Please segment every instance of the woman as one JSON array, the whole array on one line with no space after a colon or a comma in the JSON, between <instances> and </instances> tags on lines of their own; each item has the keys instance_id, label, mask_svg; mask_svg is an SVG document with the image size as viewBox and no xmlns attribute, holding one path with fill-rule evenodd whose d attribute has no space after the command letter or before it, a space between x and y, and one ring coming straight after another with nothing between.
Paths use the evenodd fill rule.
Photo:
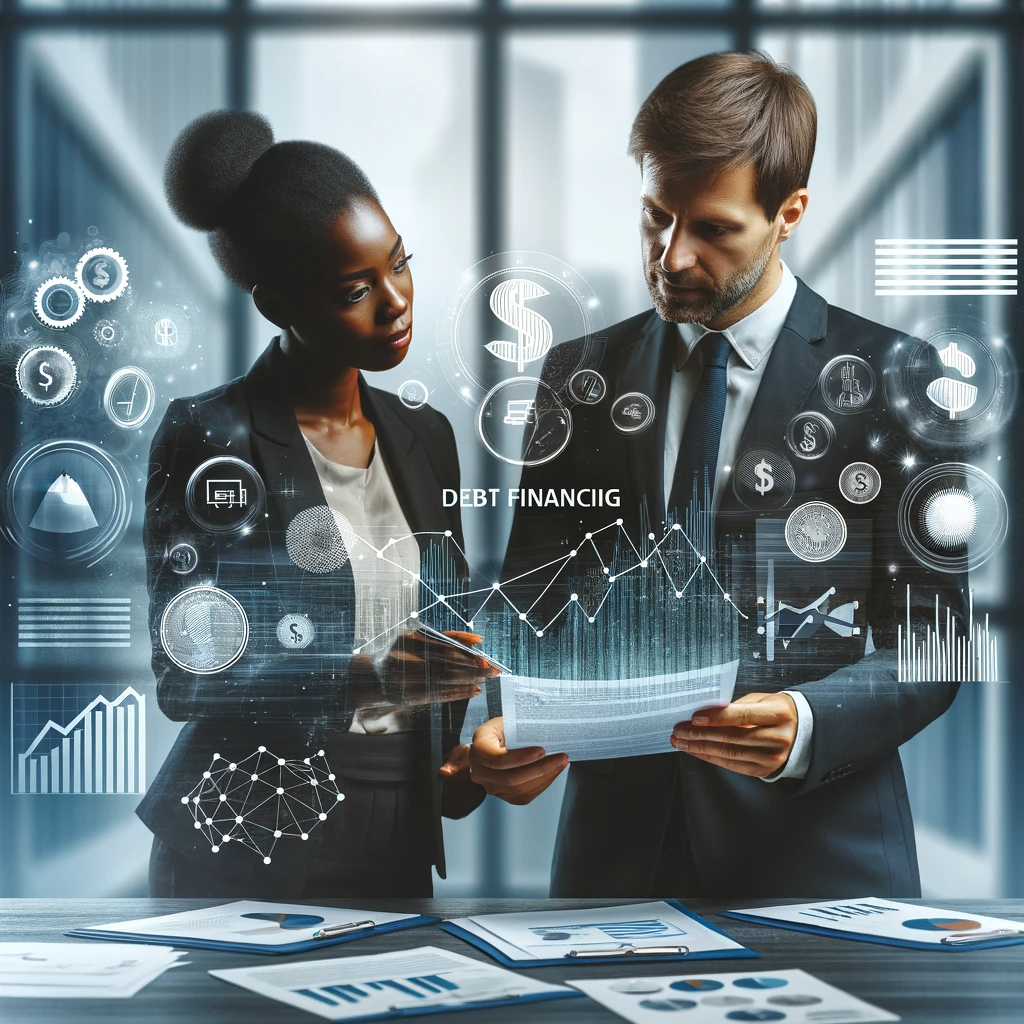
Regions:
<instances>
[{"instance_id":1,"label":"woman","mask_svg":"<svg viewBox=\"0 0 1024 1024\"><path fill-rule=\"evenodd\" d=\"M310 142L274 143L268 122L254 113L216 111L185 127L166 161L165 188L172 210L184 223L209 232L216 261L281 331L244 377L202 395L173 401L153 441L145 527L154 669L161 710L185 726L138 812L155 835L149 885L153 896L343 897L353 895L430 896L432 864L445 877L440 815L463 816L480 803L484 792L469 780L467 748L457 742L467 699L489 673L481 659L409 629L421 604L421 559L433 542L431 565L455 558L450 575L464 575L459 510L443 508L441 488L459 488L457 449L448 420L427 406L411 411L393 395L367 386L361 371L388 370L403 361L412 339L413 290L408 253L363 172L340 151ZM236 662L217 653L231 647L232 598L245 610L249 638ZM345 798L322 809L302 765L307 757ZM450 635L468 645L481 638L455 631Z\"/></svg>"}]
</instances>

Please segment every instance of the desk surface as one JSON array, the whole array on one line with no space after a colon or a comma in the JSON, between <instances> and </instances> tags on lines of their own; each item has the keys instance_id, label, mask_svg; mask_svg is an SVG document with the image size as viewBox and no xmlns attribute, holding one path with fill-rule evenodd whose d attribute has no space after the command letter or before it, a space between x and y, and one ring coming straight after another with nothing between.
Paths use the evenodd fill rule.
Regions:
<instances>
[{"instance_id":1,"label":"desk surface","mask_svg":"<svg viewBox=\"0 0 1024 1024\"><path fill-rule=\"evenodd\" d=\"M801 968L841 988L900 1015L905 1021L933 1024L979 1024L1024 1022L1024 945L974 951L924 952L822 937L718 917L715 911L774 902L693 900L685 904L761 954L760 969ZM261 1024L306 1024L321 1019L214 979L206 973L209 969L291 962L295 957L263 957L195 950L188 952L188 965L167 972L129 1000L0 1000L0 1020L31 1024L98 1022L179 1023L184 1017L197 1024ZM222 900L128 899L0 899L0 940L60 941L68 928L165 914L226 902ZM349 907L429 914L444 918L517 910L560 909L636 901L465 899L426 900L323 901ZM435 926L370 937L316 954L297 954L302 959L383 952L431 944L486 961L485 955ZM530 969L524 973L555 984L570 976L614 977L685 973L689 969L682 964L645 964ZM554 1022L613 1022L621 1019L586 998L531 1005L528 1015L530 1024ZM425 1018L440 1024L521 1024L523 1012L512 1007L441 1014ZM944 908L1024 920L1024 899L941 901ZM708 961L707 971L749 970L755 961Z\"/></svg>"}]
</instances>

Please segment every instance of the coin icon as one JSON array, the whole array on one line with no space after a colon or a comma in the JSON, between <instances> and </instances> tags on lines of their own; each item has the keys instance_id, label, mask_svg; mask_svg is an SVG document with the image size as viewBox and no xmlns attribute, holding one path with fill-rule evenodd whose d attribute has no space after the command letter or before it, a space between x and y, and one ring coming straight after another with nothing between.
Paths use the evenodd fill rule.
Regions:
<instances>
[{"instance_id":1,"label":"coin icon","mask_svg":"<svg viewBox=\"0 0 1024 1024\"><path fill-rule=\"evenodd\" d=\"M844 519L837 509L823 501L811 501L800 506L791 513L785 526L785 539L790 551L799 558L808 562L825 562L836 556L844 547L847 537L847 527Z\"/></svg>"},{"instance_id":2,"label":"coin icon","mask_svg":"<svg viewBox=\"0 0 1024 1024\"><path fill-rule=\"evenodd\" d=\"M596 370L582 369L573 374L569 381L568 390L571 397L580 404L589 405L594 405L600 402L606 394L607 388L605 380Z\"/></svg>"},{"instance_id":3,"label":"coin icon","mask_svg":"<svg viewBox=\"0 0 1024 1024\"><path fill-rule=\"evenodd\" d=\"M787 444L793 454L804 460L814 460L822 457L830 450L835 438L835 428L831 421L824 414L814 411L804 411L795 416L788 425L786 435Z\"/></svg>"},{"instance_id":4,"label":"coin icon","mask_svg":"<svg viewBox=\"0 0 1024 1024\"><path fill-rule=\"evenodd\" d=\"M198 552L194 546L187 542L179 542L172 546L167 553L167 560L173 572L182 575L187 575L197 568L199 560Z\"/></svg>"},{"instance_id":5,"label":"coin icon","mask_svg":"<svg viewBox=\"0 0 1024 1024\"><path fill-rule=\"evenodd\" d=\"M108 417L115 425L127 429L132 429L142 426L150 417L155 407L156 396L154 383L150 375L140 367L128 366L119 369L112 374L106 385L103 398L103 405Z\"/></svg>"},{"instance_id":6,"label":"coin icon","mask_svg":"<svg viewBox=\"0 0 1024 1024\"><path fill-rule=\"evenodd\" d=\"M655 417L655 407L653 401L645 394L638 392L630 392L619 397L612 403L610 414L614 426L621 432L625 434L638 434L650 427Z\"/></svg>"},{"instance_id":7,"label":"coin icon","mask_svg":"<svg viewBox=\"0 0 1024 1024\"><path fill-rule=\"evenodd\" d=\"M85 306L85 296L76 282L66 277L54 277L44 282L35 292L33 307L36 316L41 323L50 328L60 330L71 326L82 317Z\"/></svg>"},{"instance_id":8,"label":"coin icon","mask_svg":"<svg viewBox=\"0 0 1024 1024\"><path fill-rule=\"evenodd\" d=\"M795 490L796 478L794 467L786 457L770 449L752 449L744 454L737 462L733 474L733 487L737 497L748 508L756 512L772 512L781 509L791 500Z\"/></svg>"},{"instance_id":9,"label":"coin icon","mask_svg":"<svg viewBox=\"0 0 1024 1024\"><path fill-rule=\"evenodd\" d=\"M881 477L879 471L872 465L862 462L855 462L844 468L839 476L839 485L842 495L850 502L856 504L865 504L873 500L881 490Z\"/></svg>"},{"instance_id":10,"label":"coin icon","mask_svg":"<svg viewBox=\"0 0 1024 1024\"><path fill-rule=\"evenodd\" d=\"M277 626L277 637L282 646L295 650L307 648L313 640L315 631L312 621L305 615L294 613L289 613L282 617Z\"/></svg>"},{"instance_id":11,"label":"coin icon","mask_svg":"<svg viewBox=\"0 0 1024 1024\"><path fill-rule=\"evenodd\" d=\"M194 470L186 487L186 510L196 524L213 533L235 533L250 530L259 520L266 505L266 493L262 479L252 466L240 459L230 456L220 456L207 460Z\"/></svg>"},{"instance_id":12,"label":"coin icon","mask_svg":"<svg viewBox=\"0 0 1024 1024\"><path fill-rule=\"evenodd\" d=\"M112 249L105 247L96 247L87 251L78 262L76 269L76 280L79 287L90 300L101 303L113 301L122 295L128 285L128 272L127 263L121 255Z\"/></svg>"},{"instance_id":13,"label":"coin icon","mask_svg":"<svg viewBox=\"0 0 1024 1024\"><path fill-rule=\"evenodd\" d=\"M16 381L23 395L36 405L47 406L56 406L67 400L74 391L78 380L77 368L73 358L66 350L52 346L37 346L25 352L19 360L16 369Z\"/></svg>"},{"instance_id":14,"label":"coin icon","mask_svg":"<svg viewBox=\"0 0 1024 1024\"><path fill-rule=\"evenodd\" d=\"M429 390L423 381L412 379L402 383L398 389L398 396L403 405L412 410L420 409L427 403L429 396Z\"/></svg>"},{"instance_id":15,"label":"coin icon","mask_svg":"<svg viewBox=\"0 0 1024 1024\"><path fill-rule=\"evenodd\" d=\"M240 658L246 649L249 633L249 622L242 605L227 592L211 586L196 586L179 593L167 605L161 618L160 629L161 644L169 659L181 669L198 674L212 674L228 668Z\"/></svg>"},{"instance_id":16,"label":"coin icon","mask_svg":"<svg viewBox=\"0 0 1024 1024\"><path fill-rule=\"evenodd\" d=\"M830 360L823 369L819 379L821 393L827 405L835 412L846 415L859 413L867 407L875 392L875 374L870 365L862 358L851 355L842 355Z\"/></svg>"}]
</instances>

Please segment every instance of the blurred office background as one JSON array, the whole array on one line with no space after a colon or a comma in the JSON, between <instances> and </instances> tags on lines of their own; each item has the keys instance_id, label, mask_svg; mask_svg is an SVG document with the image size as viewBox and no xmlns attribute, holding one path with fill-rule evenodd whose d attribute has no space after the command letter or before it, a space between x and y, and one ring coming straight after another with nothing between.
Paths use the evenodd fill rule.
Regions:
<instances>
[{"instance_id":1,"label":"blurred office background","mask_svg":"<svg viewBox=\"0 0 1024 1024\"><path fill-rule=\"evenodd\" d=\"M835 303L910 331L923 317L962 311L945 300L873 296L875 237L1017 237L1024 212L1014 192L1024 140L1019 120L1024 15L1018 0L876 3L817 0L590 0L410 0L385 7L369 0L37 0L0 0L0 265L4 273L62 231L78 236L94 225L128 257L137 286L181 290L203 309L204 361L179 383L185 395L243 372L274 332L223 280L200 237L175 223L161 198L161 166L170 141L187 120L214 106L252 106L270 117L278 138L303 137L338 145L364 166L415 258L417 334L409 360L392 382L420 375L459 433L464 480L473 483L493 472L471 426L471 410L447 385L436 363L434 326L446 291L462 271L492 251L543 250L571 264L596 289L607 324L649 307L635 234L638 173L623 151L637 105L666 72L694 56L716 50L760 46L804 75L819 104L820 129L808 218L784 255L794 270ZM138 512L119 556L120 592L131 592L140 627L115 663L78 650L28 660L16 644L13 605L34 565L7 547L0 551L3 622L0 758L0 895L126 895L143 893L150 836L134 816L135 796L12 796L8 784L10 683L116 681L152 688L144 621L145 595ZM1015 735L1024 724L1024 708L1009 685L968 684L952 710L904 749L927 896L1024 893L1024 867L1018 856L1024 781ZM490 801L466 821L447 823L449 874L437 894L545 894L562 784L525 809ZM1020 662L1011 594L1024 562L1024 538L1017 529L998 563L973 580L977 602L1000 631L1005 678ZM501 557L502 525L466 510L471 559L483 565ZM995 298L968 310L1016 340L1021 326L1011 299ZM148 773L153 775L176 732L150 701ZM990 463L1014 506L1022 452L995 446ZM8 410L3 423L3 463L19 448L18 417Z\"/></svg>"}]
</instances>

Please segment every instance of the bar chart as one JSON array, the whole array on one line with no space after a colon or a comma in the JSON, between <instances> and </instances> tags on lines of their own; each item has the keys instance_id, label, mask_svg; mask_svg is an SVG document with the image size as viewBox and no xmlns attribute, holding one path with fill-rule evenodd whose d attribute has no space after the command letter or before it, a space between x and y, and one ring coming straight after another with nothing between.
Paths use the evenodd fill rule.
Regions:
<instances>
[{"instance_id":1,"label":"bar chart","mask_svg":"<svg viewBox=\"0 0 1024 1024\"><path fill-rule=\"evenodd\" d=\"M142 794L146 789L146 696L130 685L112 699L86 684L50 685L15 684L12 690L12 792L17 795L91 794L95 795Z\"/></svg>"}]
</instances>

